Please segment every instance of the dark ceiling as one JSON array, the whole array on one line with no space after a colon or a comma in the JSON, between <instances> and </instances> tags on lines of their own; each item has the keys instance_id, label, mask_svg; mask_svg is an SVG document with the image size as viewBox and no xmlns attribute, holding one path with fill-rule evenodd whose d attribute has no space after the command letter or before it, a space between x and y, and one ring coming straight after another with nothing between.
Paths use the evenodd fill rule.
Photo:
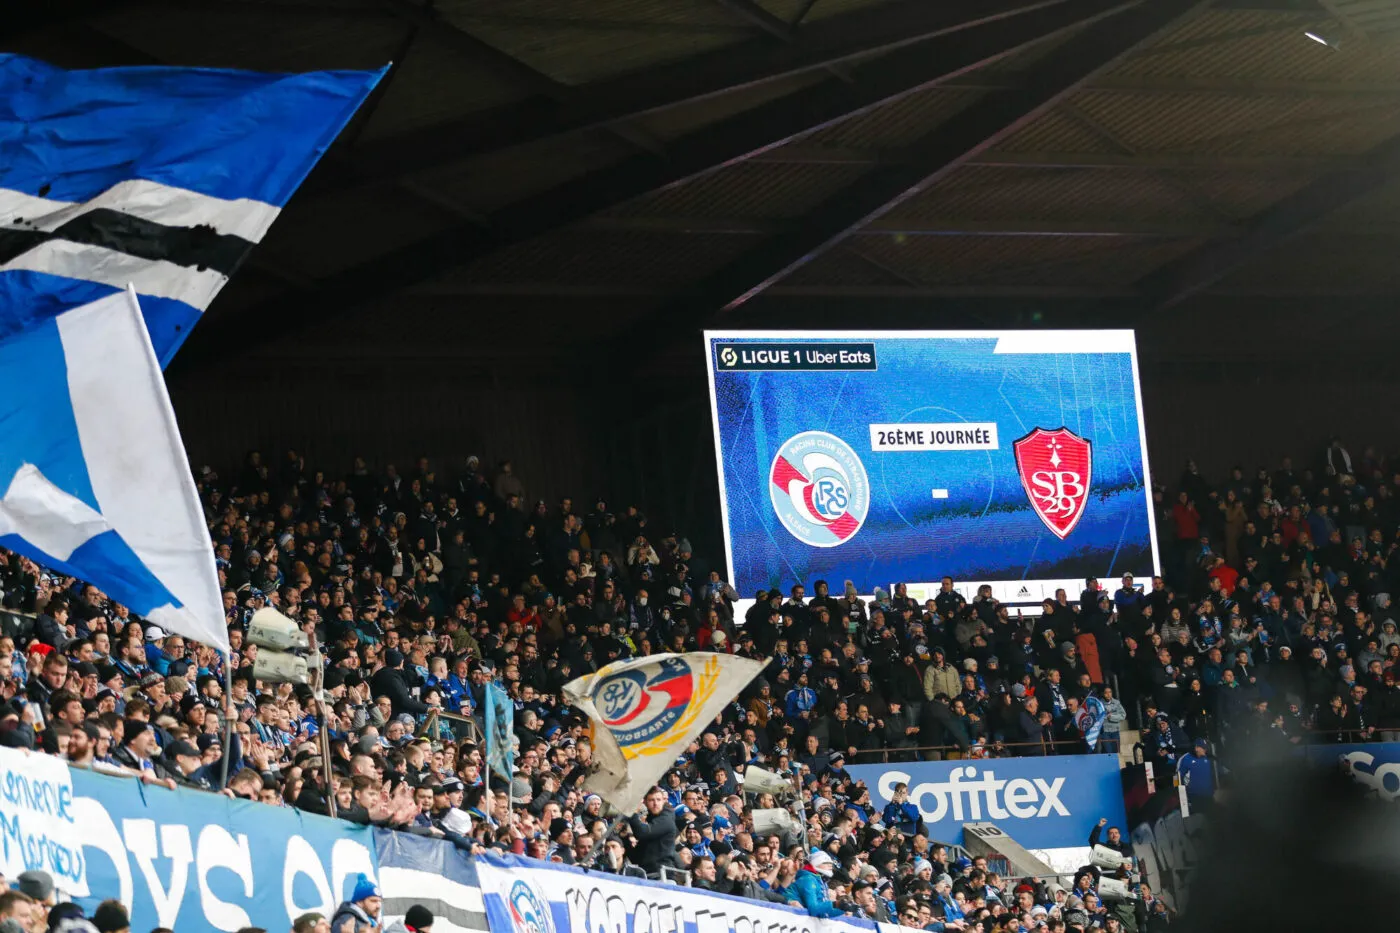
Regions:
<instances>
[{"instance_id":1,"label":"dark ceiling","mask_svg":"<svg viewBox=\"0 0 1400 933\"><path fill-rule=\"evenodd\" d=\"M8 48L73 68L148 62L288 71L396 66L211 309L175 363L176 371L232 360L426 358L480 364L620 347L646 356L697 355L702 326L1138 326L1155 354L1272 353L1305 337L1312 348L1352 335L1363 322L1376 352L1400 332L1393 309L1400 290L1400 4L1393 0L265 0L85 3L51 0L29 6ZM1217 340L1223 320L1250 339Z\"/></svg>"}]
</instances>

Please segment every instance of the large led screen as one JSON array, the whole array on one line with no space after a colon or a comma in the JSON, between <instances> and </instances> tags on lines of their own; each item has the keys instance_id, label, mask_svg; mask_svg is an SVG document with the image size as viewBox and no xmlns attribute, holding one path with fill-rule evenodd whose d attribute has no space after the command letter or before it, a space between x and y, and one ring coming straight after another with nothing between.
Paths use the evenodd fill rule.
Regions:
<instances>
[{"instance_id":1,"label":"large led screen","mask_svg":"<svg viewBox=\"0 0 1400 933\"><path fill-rule=\"evenodd\" d=\"M826 581L835 595L849 579L862 595L903 582L917 599L932 595L942 577L950 575L969 597L984 582L1002 602L1033 607L1063 586L1076 599L1088 575L1106 579L1156 572L1155 534L1134 337L1131 331L927 332L803 332L705 333L727 555L733 583L743 598L763 589Z\"/></svg>"}]
</instances>

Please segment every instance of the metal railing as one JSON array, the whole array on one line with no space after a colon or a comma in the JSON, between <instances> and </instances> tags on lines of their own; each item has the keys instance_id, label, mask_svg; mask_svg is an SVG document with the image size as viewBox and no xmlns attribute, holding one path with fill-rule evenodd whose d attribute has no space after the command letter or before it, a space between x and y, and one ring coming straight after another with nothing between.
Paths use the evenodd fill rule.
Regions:
<instances>
[{"instance_id":1,"label":"metal railing","mask_svg":"<svg viewBox=\"0 0 1400 933\"><path fill-rule=\"evenodd\" d=\"M975 760L979 757L1023 757L1028 752L1037 756L1049 755L1090 754L1081 740L1026 742L1004 742L990 743L983 746L971 746L966 750L955 744L869 749L858 750L856 759L849 764L891 763L891 756L915 755L917 760L934 760L931 755L938 755L944 760ZM1106 731L1100 738L1100 752L1116 752L1118 734ZM974 748L984 748L989 751L1003 750L1011 753L1006 755L997 754L979 756L970 752Z\"/></svg>"}]
</instances>

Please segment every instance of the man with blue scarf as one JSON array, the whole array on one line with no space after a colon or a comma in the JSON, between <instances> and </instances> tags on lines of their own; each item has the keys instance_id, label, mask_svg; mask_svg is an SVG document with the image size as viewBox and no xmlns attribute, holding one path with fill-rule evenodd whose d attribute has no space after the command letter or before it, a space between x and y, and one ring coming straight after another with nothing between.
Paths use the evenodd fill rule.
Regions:
<instances>
[{"instance_id":1,"label":"man with blue scarf","mask_svg":"<svg viewBox=\"0 0 1400 933\"><path fill-rule=\"evenodd\" d=\"M785 712L789 721L810 718L811 711L816 707L818 700L818 695L808 684L808 675L804 670L799 676L797 686L787 692L785 699Z\"/></svg>"},{"instance_id":2,"label":"man with blue scarf","mask_svg":"<svg viewBox=\"0 0 1400 933\"><path fill-rule=\"evenodd\" d=\"M950 923L964 920L965 914L951 894L953 883L951 877L945 873L937 876L934 881L935 902L942 908L942 919L945 925Z\"/></svg>"}]
</instances>

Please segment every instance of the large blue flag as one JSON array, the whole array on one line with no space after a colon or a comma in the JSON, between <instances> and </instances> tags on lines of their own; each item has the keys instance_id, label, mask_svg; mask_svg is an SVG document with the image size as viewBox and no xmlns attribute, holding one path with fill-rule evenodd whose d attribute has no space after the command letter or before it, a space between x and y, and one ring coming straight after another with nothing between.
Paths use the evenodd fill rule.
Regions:
<instances>
[{"instance_id":1,"label":"large blue flag","mask_svg":"<svg viewBox=\"0 0 1400 933\"><path fill-rule=\"evenodd\" d=\"M160 364L166 365L248 251L263 238L278 213L385 72L323 72L293 75L171 67L140 67L69 71L16 55L0 54L0 338L134 284Z\"/></svg>"},{"instance_id":2,"label":"large blue flag","mask_svg":"<svg viewBox=\"0 0 1400 933\"><path fill-rule=\"evenodd\" d=\"M508 781L513 778L514 750L513 736L514 718L514 705L505 689L499 682L491 680L485 686L484 708L486 754L488 766L496 773Z\"/></svg>"},{"instance_id":3,"label":"large blue flag","mask_svg":"<svg viewBox=\"0 0 1400 933\"><path fill-rule=\"evenodd\" d=\"M90 582L139 615L164 628L228 651L228 641L211 543L165 385L135 295L122 290L86 306L58 314L0 342L0 545L60 572Z\"/></svg>"}]
</instances>

